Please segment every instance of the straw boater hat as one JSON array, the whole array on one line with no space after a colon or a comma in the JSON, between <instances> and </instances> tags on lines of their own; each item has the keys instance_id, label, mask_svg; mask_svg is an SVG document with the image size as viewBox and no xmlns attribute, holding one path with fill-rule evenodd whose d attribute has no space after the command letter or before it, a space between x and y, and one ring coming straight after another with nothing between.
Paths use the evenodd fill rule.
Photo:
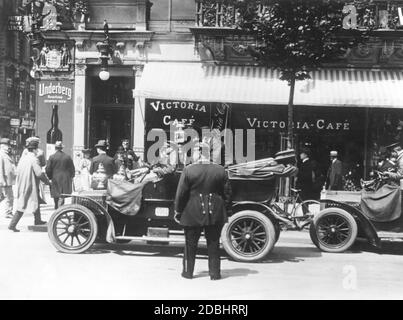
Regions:
<instances>
[{"instance_id":1,"label":"straw boater hat","mask_svg":"<svg viewBox=\"0 0 403 320\"><path fill-rule=\"evenodd\" d=\"M338 156L338 152L334 150L332 151L330 151L330 156L337 157Z\"/></svg>"}]
</instances>

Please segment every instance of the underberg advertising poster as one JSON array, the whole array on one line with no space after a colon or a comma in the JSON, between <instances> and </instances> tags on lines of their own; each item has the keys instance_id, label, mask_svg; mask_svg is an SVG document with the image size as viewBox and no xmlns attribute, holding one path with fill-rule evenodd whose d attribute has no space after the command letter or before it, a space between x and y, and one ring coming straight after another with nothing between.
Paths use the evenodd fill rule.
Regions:
<instances>
[{"instance_id":1,"label":"underberg advertising poster","mask_svg":"<svg viewBox=\"0 0 403 320\"><path fill-rule=\"evenodd\" d=\"M44 150L47 158L54 152L54 143L59 140L62 140L64 147L63 151L72 156L73 138L73 112L74 90L74 82L69 80L42 80L37 82L37 131L41 141L40 148Z\"/></svg>"}]
</instances>

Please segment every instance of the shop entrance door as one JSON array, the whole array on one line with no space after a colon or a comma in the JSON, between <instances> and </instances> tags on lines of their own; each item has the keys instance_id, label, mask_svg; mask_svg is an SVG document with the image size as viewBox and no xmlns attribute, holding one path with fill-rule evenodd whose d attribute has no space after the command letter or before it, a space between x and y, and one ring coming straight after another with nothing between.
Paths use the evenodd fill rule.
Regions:
<instances>
[{"instance_id":1,"label":"shop entrance door","mask_svg":"<svg viewBox=\"0 0 403 320\"><path fill-rule=\"evenodd\" d=\"M90 113L90 127L89 146L92 147L96 144L98 140L107 140L110 146L108 153L109 155L113 156L120 145L123 139L127 139L131 140L132 132L132 106L92 106Z\"/></svg>"},{"instance_id":2,"label":"shop entrance door","mask_svg":"<svg viewBox=\"0 0 403 320\"><path fill-rule=\"evenodd\" d=\"M90 77L90 88L91 106L88 110L87 118L88 130L87 145L92 149L98 140L107 140L109 144L108 154L112 156L116 153L117 148L120 146L123 139L129 139L130 144L132 144L133 130L133 110L134 104L133 102L132 91L134 87L134 79L130 77L118 76L113 76L107 81L103 81L96 77ZM92 154L95 155L95 149Z\"/></svg>"}]
</instances>

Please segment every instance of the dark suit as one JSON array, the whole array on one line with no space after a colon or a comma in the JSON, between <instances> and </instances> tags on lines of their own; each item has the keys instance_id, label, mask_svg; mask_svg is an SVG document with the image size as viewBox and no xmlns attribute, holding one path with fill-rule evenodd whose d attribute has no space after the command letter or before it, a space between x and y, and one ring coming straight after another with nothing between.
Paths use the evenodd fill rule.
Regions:
<instances>
[{"instance_id":1,"label":"dark suit","mask_svg":"<svg viewBox=\"0 0 403 320\"><path fill-rule=\"evenodd\" d=\"M125 167L129 169L130 170L137 169L137 165L135 165L139 159L139 158L132 149L123 149L123 155L124 163ZM114 156L114 160L118 159L117 154Z\"/></svg>"},{"instance_id":2,"label":"dark suit","mask_svg":"<svg viewBox=\"0 0 403 320\"><path fill-rule=\"evenodd\" d=\"M113 158L110 157L106 154L102 153L92 159L91 165L90 168L90 174L92 174L98 170L98 167L100 163L102 163L104 167L106 175L110 178L116 173L116 171Z\"/></svg>"},{"instance_id":3,"label":"dark suit","mask_svg":"<svg viewBox=\"0 0 403 320\"><path fill-rule=\"evenodd\" d=\"M312 161L310 159L306 159L308 160L301 162L300 166L299 167L297 178L297 188L301 189L300 196L302 200L314 199L315 198L314 191L314 169Z\"/></svg>"},{"instance_id":4,"label":"dark suit","mask_svg":"<svg viewBox=\"0 0 403 320\"><path fill-rule=\"evenodd\" d=\"M327 189L330 190L343 190L343 165L341 161L337 159L334 162L332 161L327 173Z\"/></svg>"},{"instance_id":5,"label":"dark suit","mask_svg":"<svg viewBox=\"0 0 403 320\"><path fill-rule=\"evenodd\" d=\"M207 242L209 261L209 273L212 278L220 278L220 265L219 242L221 230L227 219L227 214L231 209L230 188L226 172L222 166L211 163L196 163L184 168L178 185L175 202L175 211L180 212L180 224L184 226L186 243L183 264L183 276L192 278L194 269L197 247L199 238L202 231L204 229Z\"/></svg>"},{"instance_id":6,"label":"dark suit","mask_svg":"<svg viewBox=\"0 0 403 320\"><path fill-rule=\"evenodd\" d=\"M66 154L61 150L57 150L54 154L49 157L46 167L46 173L48 177L51 181L50 189L52 198L54 198L55 206L56 210L60 205L64 204L64 199L59 197L62 194L72 194L72 180L75 175L75 169L73 161L70 156Z\"/></svg>"}]
</instances>

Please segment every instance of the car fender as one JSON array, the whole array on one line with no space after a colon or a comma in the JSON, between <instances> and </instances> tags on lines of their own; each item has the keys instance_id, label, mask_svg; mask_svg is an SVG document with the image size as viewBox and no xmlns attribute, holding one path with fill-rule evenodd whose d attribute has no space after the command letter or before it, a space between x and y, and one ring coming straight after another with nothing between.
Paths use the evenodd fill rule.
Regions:
<instances>
[{"instance_id":1,"label":"car fender","mask_svg":"<svg viewBox=\"0 0 403 320\"><path fill-rule=\"evenodd\" d=\"M339 208L351 214L356 221L358 225L364 233L366 237L370 244L374 246L379 248L381 247L381 243L374 226L370 220L357 208L348 204L339 202L332 200L320 200L321 206L322 207L323 203L327 209L332 207Z\"/></svg>"},{"instance_id":2,"label":"car fender","mask_svg":"<svg viewBox=\"0 0 403 320\"><path fill-rule=\"evenodd\" d=\"M270 219L273 224L275 228L276 234L276 241L278 240L280 233L281 229L280 228L279 221L281 221L284 219L279 216L268 206L262 203L255 202L251 201L241 201L234 204L233 203L232 210L234 213L245 210L253 210L257 211L261 213Z\"/></svg>"}]
</instances>

